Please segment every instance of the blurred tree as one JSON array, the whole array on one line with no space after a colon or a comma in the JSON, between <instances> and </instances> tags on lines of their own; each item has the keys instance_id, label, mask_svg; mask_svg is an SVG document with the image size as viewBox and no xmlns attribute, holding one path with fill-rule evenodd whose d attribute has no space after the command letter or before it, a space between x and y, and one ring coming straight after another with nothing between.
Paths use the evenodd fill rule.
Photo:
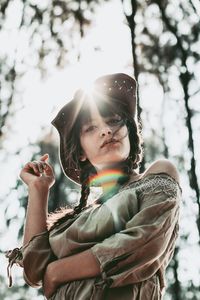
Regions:
<instances>
[{"instance_id":1,"label":"blurred tree","mask_svg":"<svg viewBox=\"0 0 200 300\"><path fill-rule=\"evenodd\" d=\"M191 152L191 167L188 171L191 188L196 192L196 198L199 209L199 215L197 218L197 224L200 234L200 199L199 188L196 171L194 141L192 125L192 110L189 105L189 101L200 89L200 87L195 88L195 90L190 88L195 80L195 73L191 72L192 68L200 59L200 54L198 50L198 45L200 33L200 29L199 12L192 1L161 1L157 0L147 1L130 1L130 5L128 14L124 8L125 14L131 32L132 42L133 64L136 79L143 72L155 74L163 88L165 93L170 92L169 78L172 72L176 72L179 82L183 92L185 111L185 121L188 131L188 145ZM139 116L141 112L140 104L138 104ZM125 7L126 1L122 0L123 7ZM137 19L141 21L136 22ZM153 18L154 24L152 23Z\"/></svg>"},{"instance_id":2,"label":"blurred tree","mask_svg":"<svg viewBox=\"0 0 200 300\"><path fill-rule=\"evenodd\" d=\"M136 26L137 26L135 17L138 11L138 2L133 0L130 1L131 11L131 12L127 13L125 7L126 1L122 0L122 4L124 8L124 12L128 25L130 29L131 35L132 50L133 64L133 74L137 81L138 81L139 72L140 72L138 64L138 59L136 51L137 44L136 41ZM142 121L141 114L142 110L140 104L139 92L137 92L138 101L137 102L137 108L138 118L141 125L142 128ZM143 159L140 165L140 171L143 172L145 168L145 156L144 154Z\"/></svg>"},{"instance_id":3,"label":"blurred tree","mask_svg":"<svg viewBox=\"0 0 200 300\"><path fill-rule=\"evenodd\" d=\"M184 96L184 103L186 115L185 117L185 121L188 131L188 146L191 152L190 168L188 172L191 188L196 192L196 199L198 206L197 226L199 231L199 237L200 235L200 190L197 178L197 174L195 156L194 141L194 137L192 125L192 110L189 104L190 99L196 91L190 92L190 85L195 79L195 73L191 72L191 66L197 63L200 58L200 53L195 48L195 47L199 41L200 35L200 23L199 16L192 1L180 2L178 6L177 3L174 7L169 1L168 5L173 7L179 14L177 20L174 13L172 18L166 11L166 3L157 0L151 2L157 4L160 10L165 32L172 34L175 39L174 45L170 47L170 44L168 47L168 53L172 54L167 56L170 58L166 65L166 69L172 65L177 67L178 75ZM167 80L165 79L164 83L167 85Z\"/></svg>"},{"instance_id":4,"label":"blurred tree","mask_svg":"<svg viewBox=\"0 0 200 300\"><path fill-rule=\"evenodd\" d=\"M190 153L190 167L184 170L188 156L184 157L184 152L180 153L176 158L179 170L183 173L188 171L190 187L195 192L198 209L198 213L196 216L196 222L200 238L200 192L198 180L198 175L195 158L196 157L194 136L197 128L192 127L193 111L191 104L192 99L200 90L198 83L198 72L194 72L195 66L199 61L200 57L199 47L200 29L200 14L199 5L194 1L175 1L167 0L163 1L157 0L144 1L140 0L134 1L135 0L128 1L122 0L122 3L127 23L130 29L132 42L133 65L136 78L140 79L142 74L153 74L158 80L163 90L163 94L168 101L163 107L163 112L170 100L172 94L176 95L174 100L179 106L178 118L182 119L182 130L187 129L188 137L188 146ZM145 140L145 157L142 168L143 170L145 162L151 161L160 155L162 151L165 157L171 156L169 152L166 136L166 130L162 115L160 127L155 129L151 128L151 137ZM169 286L168 293L172 295L173 300L186 299L186 293L190 299L198 299L198 288L188 286L184 289L179 280L179 259L177 255L181 246L177 246L173 260L171 265L173 277L173 284ZM145 115L139 102L138 107L139 116ZM180 93L174 92L174 84L173 79L176 83L176 87L180 89ZM182 237L183 241L187 243L187 237ZM148 124L148 128L150 123L146 118L147 122L142 125Z\"/></svg>"}]
</instances>

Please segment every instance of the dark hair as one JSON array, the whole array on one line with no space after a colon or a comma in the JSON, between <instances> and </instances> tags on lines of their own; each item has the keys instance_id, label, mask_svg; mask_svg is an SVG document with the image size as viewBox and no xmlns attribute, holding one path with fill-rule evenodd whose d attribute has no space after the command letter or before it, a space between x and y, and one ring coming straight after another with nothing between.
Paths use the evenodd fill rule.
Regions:
<instances>
[{"instance_id":1,"label":"dark hair","mask_svg":"<svg viewBox=\"0 0 200 300\"><path fill-rule=\"evenodd\" d=\"M74 217L74 215L80 213L82 209L86 207L88 198L90 191L90 184L89 186L90 177L96 174L96 170L92 164L87 160L85 162L81 162L79 158L81 154L80 135L82 125L88 120L90 120L91 117L87 101L85 101L77 117L76 121L72 130L70 138L68 142L68 153L66 153L74 162L77 167L77 169L81 170L80 174L81 190L81 195L79 205L74 208L70 210L65 208L58 211L50 215L47 221L48 229L53 229L57 225L62 223L66 220ZM115 103L103 101L97 102L98 109L102 117L109 117L117 114L122 118L122 122L113 134L114 135L122 126L126 124L128 131L129 138L130 144L130 150L129 157L124 161L120 165L120 169L127 175L125 181L127 181L134 169L137 169L142 158L142 143L141 128L140 123L135 120L129 113L120 101L117 106L115 100ZM121 185L125 182L119 180L118 184Z\"/></svg>"}]
</instances>

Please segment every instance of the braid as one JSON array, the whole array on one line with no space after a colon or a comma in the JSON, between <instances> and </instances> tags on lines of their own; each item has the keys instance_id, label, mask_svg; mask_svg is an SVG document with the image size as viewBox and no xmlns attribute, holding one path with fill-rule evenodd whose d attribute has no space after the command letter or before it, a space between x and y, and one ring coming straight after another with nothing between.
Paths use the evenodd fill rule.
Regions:
<instances>
[{"instance_id":1,"label":"braid","mask_svg":"<svg viewBox=\"0 0 200 300\"><path fill-rule=\"evenodd\" d=\"M60 224L61 224L69 219L72 219L75 215L80 213L83 208L87 206L87 201L90 191L89 182L89 178L91 171L91 167L86 166L81 169L81 174L80 181L82 182L81 191L81 196L79 205L74 208L75 209L62 208L49 215L47 221L47 226L49 230L51 230L56 226Z\"/></svg>"},{"instance_id":2,"label":"braid","mask_svg":"<svg viewBox=\"0 0 200 300\"><path fill-rule=\"evenodd\" d=\"M82 182L81 189L81 196L79 205L74 208L74 212L76 213L80 213L81 210L87 205L87 201L90 191L89 181L90 169L89 169L86 167L81 170L80 181Z\"/></svg>"},{"instance_id":3,"label":"braid","mask_svg":"<svg viewBox=\"0 0 200 300\"><path fill-rule=\"evenodd\" d=\"M141 133L141 124L139 121L138 125L135 120L131 119L128 119L127 125L129 133L129 137L131 148L131 150L128 162L129 166L130 169L133 170L138 168L140 162L141 162L143 154L143 150L142 145L143 141Z\"/></svg>"}]
</instances>

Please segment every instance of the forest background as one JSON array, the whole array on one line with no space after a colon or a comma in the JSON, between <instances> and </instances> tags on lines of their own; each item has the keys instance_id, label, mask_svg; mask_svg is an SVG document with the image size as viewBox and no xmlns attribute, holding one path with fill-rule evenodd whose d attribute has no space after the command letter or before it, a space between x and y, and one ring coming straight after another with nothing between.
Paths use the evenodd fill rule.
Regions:
<instances>
[{"instance_id":1,"label":"forest background","mask_svg":"<svg viewBox=\"0 0 200 300\"><path fill-rule=\"evenodd\" d=\"M40 289L36 290L28 287L23 281L21 269L13 268L14 287L7 289L5 251L21 245L22 234L27 202L27 189L19 179L18 175L23 165L30 160L38 159L41 154L48 152L56 174L56 182L50 193L49 211L68 204L74 206L79 196L80 190L63 176L58 160L58 137L50 123L60 107L71 99L76 88L103 74L115 72L125 72L136 77L139 84L138 97L138 113L142 123L144 143L144 159L141 165L141 172L153 160L165 157L171 160L179 170L183 195L181 214L180 233L173 260L167 270L168 287L164 300L200 300L200 144L200 60L200 2L196 0L124 0L98 1L50 0L1 0L0 7L0 156L1 171L0 178L0 300L14 300L43 299Z\"/></svg>"}]
</instances>

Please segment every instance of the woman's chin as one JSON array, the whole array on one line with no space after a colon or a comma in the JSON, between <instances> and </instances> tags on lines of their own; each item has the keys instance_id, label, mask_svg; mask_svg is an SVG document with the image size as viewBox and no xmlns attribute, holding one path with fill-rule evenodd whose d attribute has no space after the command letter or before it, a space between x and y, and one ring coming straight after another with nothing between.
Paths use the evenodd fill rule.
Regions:
<instances>
[{"instance_id":1,"label":"woman's chin","mask_svg":"<svg viewBox=\"0 0 200 300\"><path fill-rule=\"evenodd\" d=\"M109 160L99 164L96 166L95 167L96 169L100 171L101 170L111 168L118 168L116 167L122 163L122 162L126 160L126 158L122 157L124 158L120 157L119 159L119 157L115 159L110 160L112 159L109 159Z\"/></svg>"}]
</instances>

